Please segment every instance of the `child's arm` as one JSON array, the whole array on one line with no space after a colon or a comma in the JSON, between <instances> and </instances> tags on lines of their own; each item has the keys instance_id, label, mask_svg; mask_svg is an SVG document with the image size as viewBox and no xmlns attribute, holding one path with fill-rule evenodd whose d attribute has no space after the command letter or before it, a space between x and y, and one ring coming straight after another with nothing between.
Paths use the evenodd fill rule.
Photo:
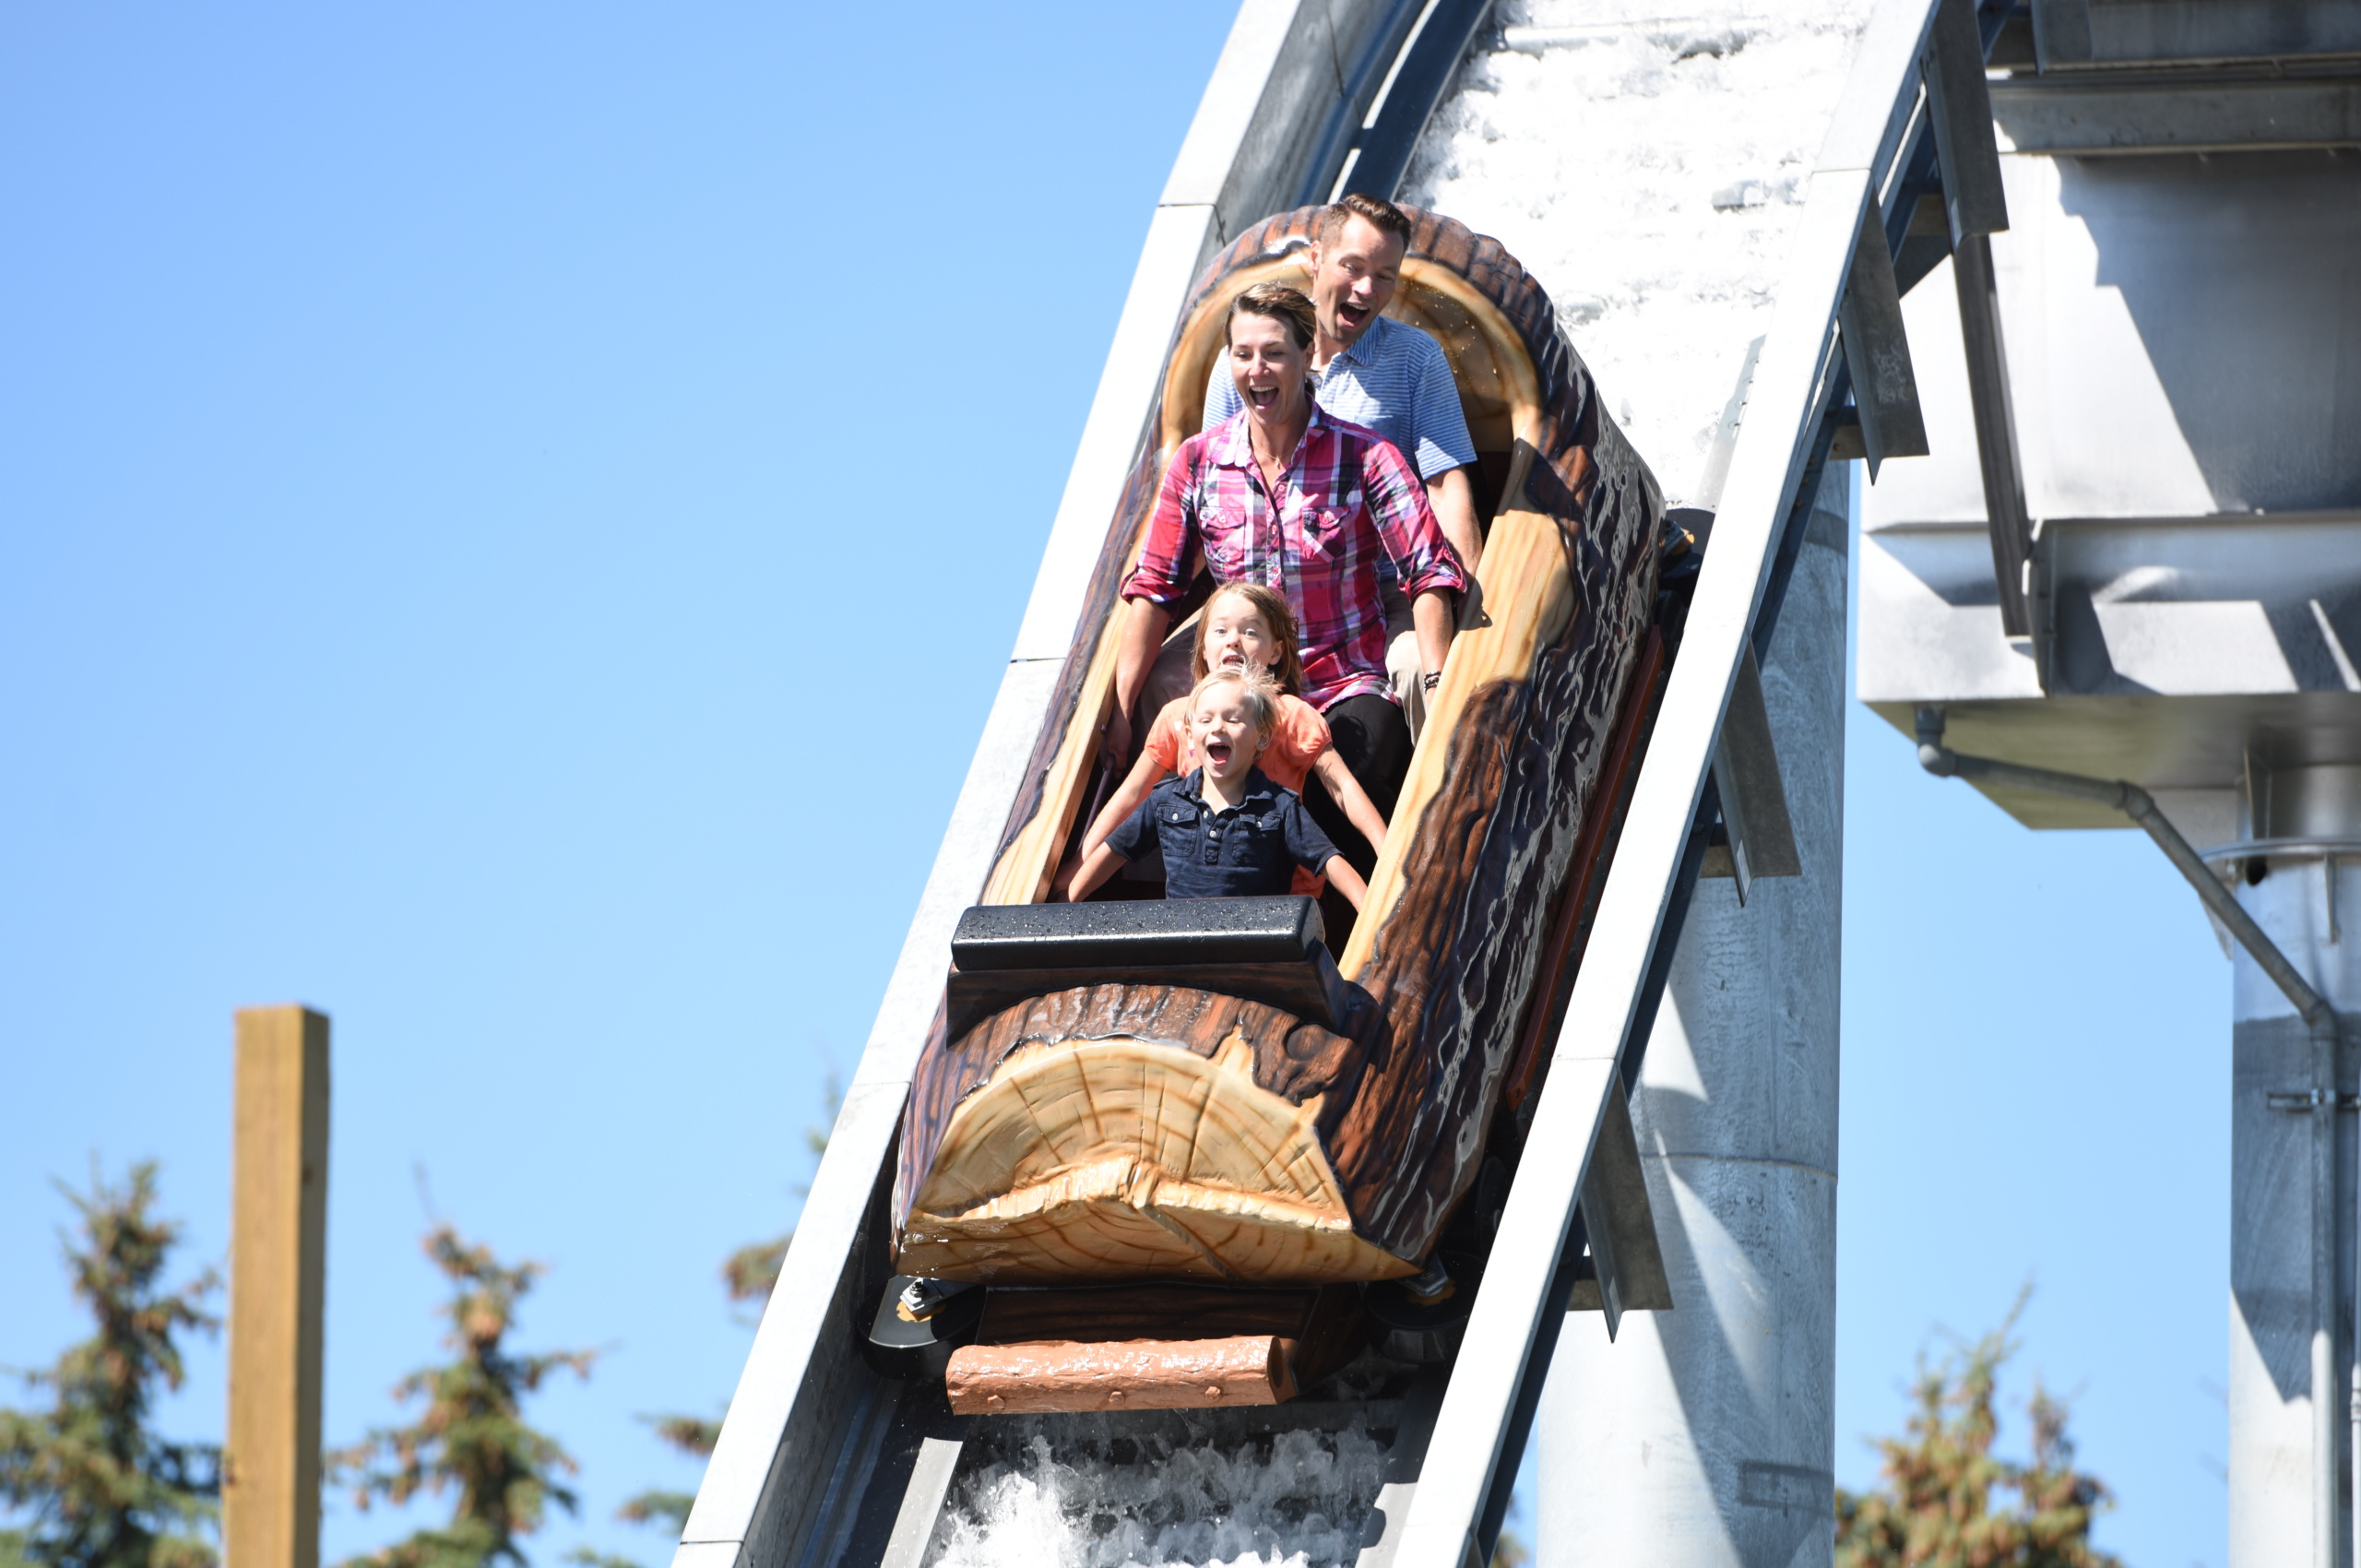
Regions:
<instances>
[{"instance_id":1,"label":"child's arm","mask_svg":"<svg viewBox=\"0 0 2361 1568\"><path fill-rule=\"evenodd\" d=\"M1088 850L1068 885L1067 897L1069 902L1079 903L1108 880L1127 859L1099 841Z\"/></svg>"},{"instance_id":2,"label":"child's arm","mask_svg":"<svg viewBox=\"0 0 2361 1568\"><path fill-rule=\"evenodd\" d=\"M1332 747L1318 754L1311 768L1352 826L1360 832L1378 854L1384 853L1388 826L1344 761Z\"/></svg>"},{"instance_id":3,"label":"child's arm","mask_svg":"<svg viewBox=\"0 0 2361 1568\"><path fill-rule=\"evenodd\" d=\"M1140 807L1155 786L1169 773L1149 750L1144 750L1134 766L1090 825L1081 842L1081 853L1086 862L1114 828Z\"/></svg>"},{"instance_id":4,"label":"child's arm","mask_svg":"<svg viewBox=\"0 0 2361 1568\"><path fill-rule=\"evenodd\" d=\"M1367 888L1359 873L1340 855L1333 855L1321 869L1330 884L1345 896L1357 913L1362 910Z\"/></svg>"}]
</instances>

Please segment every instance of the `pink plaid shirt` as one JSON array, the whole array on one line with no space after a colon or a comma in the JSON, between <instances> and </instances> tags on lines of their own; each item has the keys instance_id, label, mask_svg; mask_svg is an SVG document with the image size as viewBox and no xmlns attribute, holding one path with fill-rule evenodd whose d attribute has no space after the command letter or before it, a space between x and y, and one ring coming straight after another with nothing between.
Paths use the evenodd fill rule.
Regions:
<instances>
[{"instance_id":1,"label":"pink plaid shirt","mask_svg":"<svg viewBox=\"0 0 2361 1568\"><path fill-rule=\"evenodd\" d=\"M1217 580L1259 582L1283 594L1297 616L1307 701L1319 710L1362 693L1391 695L1385 670L1386 633L1377 578L1379 554L1392 559L1405 596L1466 586L1463 569L1431 513L1423 483L1398 450L1374 433L1328 415L1314 403L1306 433L1287 470L1275 505L1253 458L1246 412L1183 442L1166 471L1139 566L1122 589L1123 597L1169 604L1182 595L1201 563Z\"/></svg>"}]
</instances>

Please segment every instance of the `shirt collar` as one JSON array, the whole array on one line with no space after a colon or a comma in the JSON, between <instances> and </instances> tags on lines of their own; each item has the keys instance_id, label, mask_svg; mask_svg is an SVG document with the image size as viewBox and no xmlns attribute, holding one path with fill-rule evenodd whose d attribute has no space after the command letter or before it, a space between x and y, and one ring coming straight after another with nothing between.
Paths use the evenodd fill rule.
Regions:
<instances>
[{"instance_id":1,"label":"shirt collar","mask_svg":"<svg viewBox=\"0 0 2361 1568\"><path fill-rule=\"evenodd\" d=\"M1250 469L1254 464L1249 427L1251 413L1242 408L1217 430L1217 444L1212 458L1216 466ZM1334 422L1314 397L1310 403L1310 415L1303 441L1308 444L1314 432L1333 428Z\"/></svg>"},{"instance_id":2,"label":"shirt collar","mask_svg":"<svg viewBox=\"0 0 2361 1568\"><path fill-rule=\"evenodd\" d=\"M1238 810L1246 810L1257 796L1271 796L1276 794L1277 787L1263 771L1258 765L1251 768ZM1203 790L1204 768L1201 763L1199 767L1192 770L1180 781L1178 793L1202 805L1205 803Z\"/></svg>"},{"instance_id":3,"label":"shirt collar","mask_svg":"<svg viewBox=\"0 0 2361 1568\"><path fill-rule=\"evenodd\" d=\"M1328 374L1332 374L1336 363L1347 361L1364 366L1370 365L1380 351L1380 346L1394 328L1394 323L1382 315L1372 319L1357 340L1331 359Z\"/></svg>"}]
</instances>

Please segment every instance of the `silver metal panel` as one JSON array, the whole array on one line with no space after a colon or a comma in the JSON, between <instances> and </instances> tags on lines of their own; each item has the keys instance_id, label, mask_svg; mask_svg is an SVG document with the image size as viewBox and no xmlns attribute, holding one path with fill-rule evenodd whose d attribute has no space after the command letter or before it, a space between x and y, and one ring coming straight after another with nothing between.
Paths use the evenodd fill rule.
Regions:
<instances>
[{"instance_id":1,"label":"silver metal panel","mask_svg":"<svg viewBox=\"0 0 2361 1568\"><path fill-rule=\"evenodd\" d=\"M1904 299L1932 455L1887 470L1862 502L1858 694L1906 733L1915 703L1943 702L1980 733L1961 746L2016 761L2180 789L2220 791L2236 784L2249 750L2276 760L2348 761L2361 749L2361 279L2346 259L2361 252L2361 165L2319 154L2260 153L2217 159L2065 160L2015 154L2003 160L2014 228L1990 241L2027 506L2035 520L2033 610L2057 707L2042 703L2033 646L2005 638L1994 579L1963 330L1939 287ZM2121 826L2114 817L2067 802L1994 796L2029 826Z\"/></svg>"},{"instance_id":2,"label":"silver metal panel","mask_svg":"<svg viewBox=\"0 0 2361 1568\"><path fill-rule=\"evenodd\" d=\"M2079 67L2226 60L2361 52L2361 11L2343 0L2034 0L2036 49L2044 71Z\"/></svg>"},{"instance_id":3,"label":"silver metal panel","mask_svg":"<svg viewBox=\"0 0 2361 1568\"><path fill-rule=\"evenodd\" d=\"M2361 147L2361 82L2351 79L2238 81L2187 84L2049 78L1993 84L1992 113L2014 152L2076 156L2252 151L2277 148L2324 148Z\"/></svg>"}]
</instances>

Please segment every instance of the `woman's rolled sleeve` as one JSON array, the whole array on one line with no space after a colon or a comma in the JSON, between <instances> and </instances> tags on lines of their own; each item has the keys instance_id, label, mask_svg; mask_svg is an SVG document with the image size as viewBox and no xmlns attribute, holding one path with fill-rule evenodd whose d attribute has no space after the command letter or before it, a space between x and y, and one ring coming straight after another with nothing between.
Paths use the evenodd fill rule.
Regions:
<instances>
[{"instance_id":1,"label":"woman's rolled sleeve","mask_svg":"<svg viewBox=\"0 0 2361 1568\"><path fill-rule=\"evenodd\" d=\"M1123 587L1121 597L1126 600L1143 599L1161 605L1178 599L1195 576L1196 558L1203 549L1193 513L1201 439L1192 437L1176 455L1166 469L1138 564Z\"/></svg>"},{"instance_id":2,"label":"woman's rolled sleeve","mask_svg":"<svg viewBox=\"0 0 2361 1568\"><path fill-rule=\"evenodd\" d=\"M1437 590L1463 591L1466 586L1465 571L1443 534L1429 503L1426 489L1399 450L1387 442L1373 444L1363 458L1363 477L1369 514L1406 597Z\"/></svg>"}]
</instances>

